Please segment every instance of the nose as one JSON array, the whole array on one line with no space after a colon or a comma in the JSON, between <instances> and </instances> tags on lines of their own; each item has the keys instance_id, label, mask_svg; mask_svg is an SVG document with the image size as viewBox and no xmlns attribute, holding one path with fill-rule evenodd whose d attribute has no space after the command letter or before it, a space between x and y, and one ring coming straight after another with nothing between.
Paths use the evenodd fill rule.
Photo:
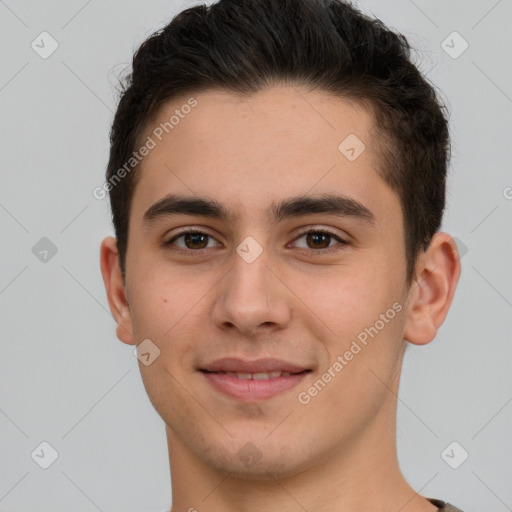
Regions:
<instances>
[{"instance_id":1,"label":"nose","mask_svg":"<svg viewBox=\"0 0 512 512\"><path fill-rule=\"evenodd\" d=\"M220 329L236 331L248 337L254 336L261 332L267 334L272 331L285 328L290 321L292 310L291 293L280 277L278 272L272 267L265 249L256 260L248 263L234 251L231 269L216 289L216 296L213 311L213 321Z\"/></svg>"}]
</instances>

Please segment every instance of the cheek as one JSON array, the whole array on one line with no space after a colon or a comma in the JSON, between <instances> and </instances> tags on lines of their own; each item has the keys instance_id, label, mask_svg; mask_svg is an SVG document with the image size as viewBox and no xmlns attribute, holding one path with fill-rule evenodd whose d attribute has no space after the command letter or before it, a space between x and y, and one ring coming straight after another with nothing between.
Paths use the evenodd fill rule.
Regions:
<instances>
[{"instance_id":1,"label":"cheek","mask_svg":"<svg viewBox=\"0 0 512 512\"><path fill-rule=\"evenodd\" d=\"M315 396L308 411L310 415L320 414L330 411L329 415L338 420L326 421L326 428L330 430L333 437L348 434L351 428L351 422L363 425L375 415L385 400L393 398L387 386L392 387L400 366L404 317L403 299L389 283L381 283L377 287L375 280L367 282L356 278L337 282L331 282L322 299L318 291L310 294L305 302L323 306L318 312L323 323L330 327L322 341L327 356L323 361L314 389L302 390ZM344 424L347 415L353 419Z\"/></svg>"},{"instance_id":2,"label":"cheek","mask_svg":"<svg viewBox=\"0 0 512 512\"><path fill-rule=\"evenodd\" d=\"M377 403L386 389L378 379L389 382L399 363L405 317L404 297L389 270L385 273L378 267L359 269L352 265L348 268L338 267L330 277L304 278L297 282L296 292L303 304L310 307L314 314L306 307L301 310L310 320L307 330L316 332L316 337L322 342L324 355L320 372L330 371L326 378L334 383L328 385L330 391L324 394L317 405L329 407L329 402L356 411L358 401L362 400L370 409ZM332 367L337 360L339 365Z\"/></svg>"},{"instance_id":3,"label":"cheek","mask_svg":"<svg viewBox=\"0 0 512 512\"><path fill-rule=\"evenodd\" d=\"M142 270L131 275L130 290L132 321L139 336L157 340L167 339L175 336L173 332L181 327L181 322L199 307L201 298L204 294L204 288L200 282L193 285L184 272L174 269L170 266L166 266L153 261L142 261L136 266Z\"/></svg>"},{"instance_id":4,"label":"cheek","mask_svg":"<svg viewBox=\"0 0 512 512\"><path fill-rule=\"evenodd\" d=\"M173 298L165 294L165 285L162 283L145 280L141 286L137 286L132 289L131 311L132 321L138 338L148 338L157 342L163 337L165 332L171 328L176 323L180 313L176 307Z\"/></svg>"},{"instance_id":5,"label":"cheek","mask_svg":"<svg viewBox=\"0 0 512 512\"><path fill-rule=\"evenodd\" d=\"M380 315L386 312L400 297L391 277L383 278L390 273L382 271L373 264L370 268L354 265L337 265L328 273L323 272L316 275L297 275L288 277L293 284L293 291L300 300L300 307L306 316L325 328L326 339L332 339L334 344L350 340L366 327L372 325L378 320Z\"/></svg>"},{"instance_id":6,"label":"cheek","mask_svg":"<svg viewBox=\"0 0 512 512\"><path fill-rule=\"evenodd\" d=\"M219 278L206 273L199 278L195 270L195 278L184 271L153 264L152 270L133 276L132 284L133 298L131 309L132 320L137 342L148 338L159 348L158 368L153 371L151 366L140 365L141 372L148 386L148 393L157 392L160 386L173 385L173 379L168 382L169 373L180 380L195 372L195 359L198 351L206 355L210 347L204 344L205 334L211 327L208 323L212 295Z\"/></svg>"}]
</instances>

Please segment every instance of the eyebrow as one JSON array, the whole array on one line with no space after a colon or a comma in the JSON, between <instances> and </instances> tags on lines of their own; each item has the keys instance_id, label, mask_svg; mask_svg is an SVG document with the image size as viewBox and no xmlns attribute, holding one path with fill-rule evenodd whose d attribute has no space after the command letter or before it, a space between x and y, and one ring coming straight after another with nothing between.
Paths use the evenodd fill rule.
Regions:
<instances>
[{"instance_id":1,"label":"eyebrow","mask_svg":"<svg viewBox=\"0 0 512 512\"><path fill-rule=\"evenodd\" d=\"M375 222L375 216L369 209L357 200L340 195L323 194L318 196L298 196L283 200L278 203L272 203L267 214L269 222L276 223L288 218L292 218L316 214L330 214L343 217L350 217L362 220L372 224ZM166 196L151 206L143 215L142 224L148 225L161 218L165 218L180 214L200 216L220 220L226 222L233 222L237 219L237 215L220 203L209 198L193 196L180 196L171 194Z\"/></svg>"}]
</instances>

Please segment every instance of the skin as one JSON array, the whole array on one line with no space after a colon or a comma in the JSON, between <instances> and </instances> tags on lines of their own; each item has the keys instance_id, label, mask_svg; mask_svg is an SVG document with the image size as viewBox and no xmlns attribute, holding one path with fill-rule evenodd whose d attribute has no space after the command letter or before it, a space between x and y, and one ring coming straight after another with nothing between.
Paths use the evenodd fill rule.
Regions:
<instances>
[{"instance_id":1,"label":"skin","mask_svg":"<svg viewBox=\"0 0 512 512\"><path fill-rule=\"evenodd\" d=\"M413 490L401 474L396 457L396 397L406 341L422 345L433 340L449 309L461 269L455 244L449 235L437 232L427 250L418 256L413 283L407 284L403 221L399 197L381 178L372 116L362 105L319 92L278 85L248 97L212 90L193 95L199 104L143 159L131 207L125 283L121 276L115 238L107 237L101 245L101 269L120 341L136 345L149 338L161 352L149 366L138 364L150 400L166 424L172 480L173 512L194 510L211 512L276 510L353 511L433 511L437 508ZM197 368L225 355L245 358L276 357L313 369L297 387L263 401L238 402L214 390ZM272 202L303 194L314 195L336 192L360 202L374 214L374 223L349 216L316 213L271 224L266 215ZM141 222L149 207L168 194L208 196L230 209L237 218L231 222L182 214ZM308 404L299 403L297 394L308 389L349 347L358 334L374 324L396 302L402 309ZM199 257L197 240L185 245L184 236L166 247L164 243L189 226L213 237ZM356 134L367 148L355 161L349 161L337 147L350 134ZM248 264L235 250L250 235L264 250L256 260ZM300 231L328 229L343 240L309 241ZM148 132L171 115L188 98L179 98L163 107ZM248 441L260 458L249 466L237 454ZM180 247L189 253L177 254Z\"/></svg>"}]
</instances>

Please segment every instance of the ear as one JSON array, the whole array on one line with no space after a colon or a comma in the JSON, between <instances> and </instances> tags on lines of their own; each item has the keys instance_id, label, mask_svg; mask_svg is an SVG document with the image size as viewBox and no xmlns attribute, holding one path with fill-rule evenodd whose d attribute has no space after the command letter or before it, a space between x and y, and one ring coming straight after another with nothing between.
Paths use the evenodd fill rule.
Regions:
<instances>
[{"instance_id":1,"label":"ear","mask_svg":"<svg viewBox=\"0 0 512 512\"><path fill-rule=\"evenodd\" d=\"M427 250L419 256L416 266L416 278L410 289L408 302L407 319L404 331L404 339L414 344L423 345L432 341L446 316L452 301L460 274L461 268L457 247L452 237L445 233L436 233L433 238Z\"/></svg>"},{"instance_id":2,"label":"ear","mask_svg":"<svg viewBox=\"0 0 512 512\"><path fill-rule=\"evenodd\" d=\"M125 287L120 267L116 239L112 237L107 237L102 241L100 251L100 266L109 304L110 309L114 318L117 323L116 334L120 341L129 344L135 344L135 339L133 333L133 328L129 306L126 296Z\"/></svg>"}]
</instances>

